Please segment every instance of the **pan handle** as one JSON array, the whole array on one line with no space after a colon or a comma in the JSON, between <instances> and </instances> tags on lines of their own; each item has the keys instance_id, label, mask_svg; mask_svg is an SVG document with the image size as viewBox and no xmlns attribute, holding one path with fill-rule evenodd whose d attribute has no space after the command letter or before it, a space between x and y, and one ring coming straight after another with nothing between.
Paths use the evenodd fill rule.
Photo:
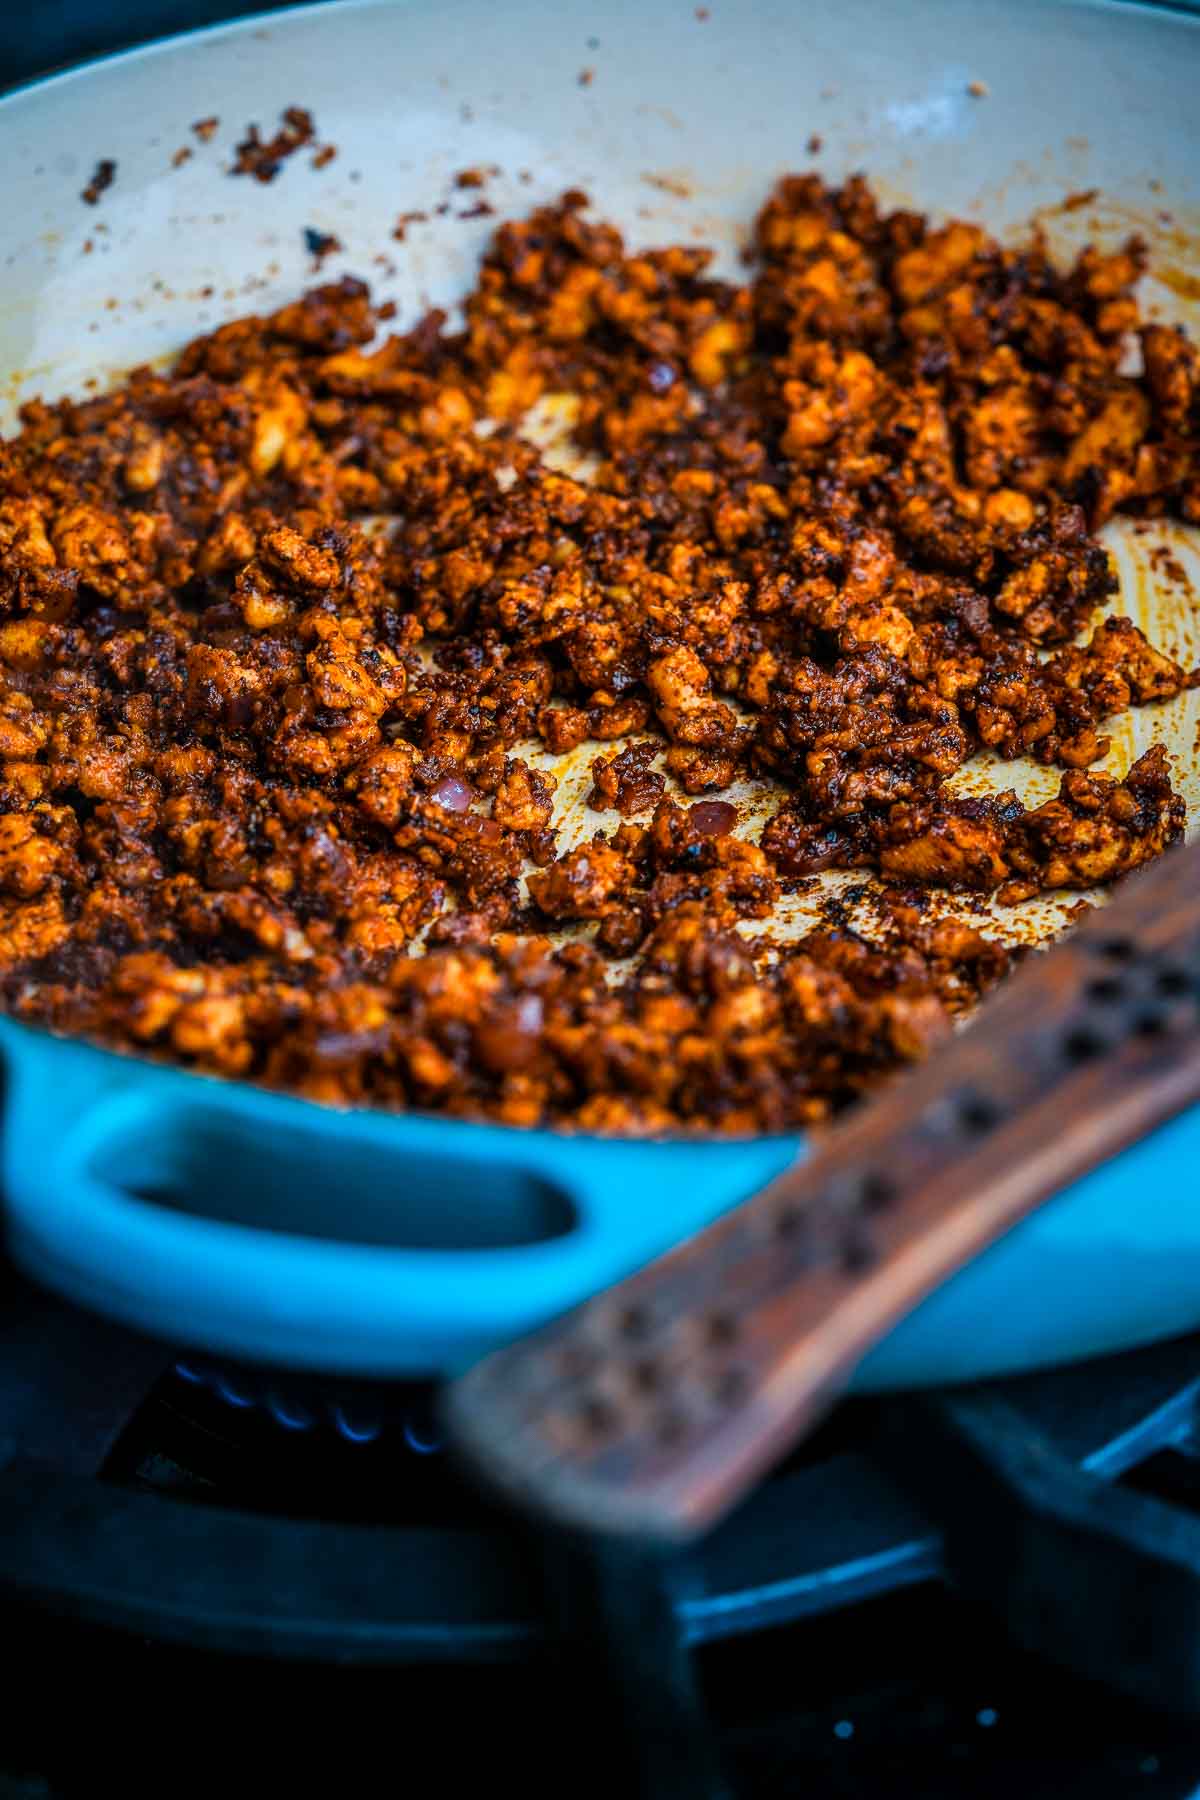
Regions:
<instances>
[{"instance_id":1,"label":"pan handle","mask_svg":"<svg viewBox=\"0 0 1200 1800\"><path fill-rule=\"evenodd\" d=\"M189 1076L0 1021L0 1048L8 1068L2 1180L9 1249L20 1267L67 1298L171 1343L278 1365L384 1378L457 1369L602 1287L697 1229L787 1163L795 1155L795 1139L728 1146L599 1142L410 1116L339 1112L244 1086Z\"/></svg>"}]
</instances>

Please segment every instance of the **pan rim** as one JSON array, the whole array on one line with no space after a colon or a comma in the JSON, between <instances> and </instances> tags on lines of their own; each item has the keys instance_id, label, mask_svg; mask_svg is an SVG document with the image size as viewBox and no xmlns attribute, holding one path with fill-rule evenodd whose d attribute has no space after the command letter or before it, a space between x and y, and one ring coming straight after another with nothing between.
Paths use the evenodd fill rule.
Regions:
<instances>
[{"instance_id":1,"label":"pan rim","mask_svg":"<svg viewBox=\"0 0 1200 1800\"><path fill-rule=\"evenodd\" d=\"M56 90L107 67L150 58L203 41L211 42L312 16L393 9L417 10L425 0L303 0L298 4L242 14L232 19L157 36L121 49L88 55L62 68L27 78L0 91L0 116L32 96ZM1083 11L1168 17L1200 30L1200 0L1018 0L1030 11L1050 4L1062 12Z\"/></svg>"}]
</instances>

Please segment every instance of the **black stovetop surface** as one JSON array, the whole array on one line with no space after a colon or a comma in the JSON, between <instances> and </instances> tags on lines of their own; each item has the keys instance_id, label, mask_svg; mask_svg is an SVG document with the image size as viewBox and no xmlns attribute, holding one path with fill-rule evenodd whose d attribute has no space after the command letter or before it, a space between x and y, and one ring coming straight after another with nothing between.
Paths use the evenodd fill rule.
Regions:
<instances>
[{"instance_id":1,"label":"black stovetop surface","mask_svg":"<svg viewBox=\"0 0 1200 1800\"><path fill-rule=\"evenodd\" d=\"M0 1795L5 1800L95 1800L99 1796L329 1792L349 1796L372 1791L370 1771L385 1771L401 1792L407 1775L415 1792L466 1793L480 1783L530 1794L592 1791L587 1784L593 1741L606 1728L603 1717L563 1733L560 1684L501 1667L459 1671L296 1668L255 1662L212 1662L199 1655L61 1629L5 1611L0 1617L9 1660L0 1748ZM702 1677L717 1719L720 1750L738 1796L839 1800L1179 1800L1200 1792L1200 1746L1195 1729L1105 1696L1005 1647L988 1621L938 1590L920 1590L777 1633L759 1644L703 1653Z\"/></svg>"}]
</instances>

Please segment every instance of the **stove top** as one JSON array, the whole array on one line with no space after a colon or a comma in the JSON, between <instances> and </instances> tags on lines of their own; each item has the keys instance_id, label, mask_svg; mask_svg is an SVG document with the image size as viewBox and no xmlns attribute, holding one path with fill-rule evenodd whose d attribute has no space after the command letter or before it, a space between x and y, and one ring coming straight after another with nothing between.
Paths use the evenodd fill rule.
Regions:
<instances>
[{"instance_id":1,"label":"stove top","mask_svg":"<svg viewBox=\"0 0 1200 1800\"><path fill-rule=\"evenodd\" d=\"M310 1792L326 1766L341 1792L355 1792L355 1767L434 1767L446 1792L501 1778L547 1793L578 1777L664 1800L711 1795L1000 1796L1178 1797L1200 1792L1200 1471L1194 1439L1200 1340L1186 1340L1071 1370L917 1399L850 1403L704 1545L669 1562L548 1536L506 1515L462 1480L438 1443L429 1388L304 1383L176 1355L54 1302L5 1271L0 1289L0 1621L10 1655L0 1736L0 1798L156 1791L249 1791L260 1779Z\"/></svg>"}]
</instances>

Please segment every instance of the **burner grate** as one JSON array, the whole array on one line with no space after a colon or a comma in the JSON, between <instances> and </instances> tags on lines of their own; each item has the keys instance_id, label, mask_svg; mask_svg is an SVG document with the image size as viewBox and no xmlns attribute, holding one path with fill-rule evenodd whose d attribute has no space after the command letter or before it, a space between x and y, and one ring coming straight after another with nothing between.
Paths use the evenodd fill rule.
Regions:
<instances>
[{"instance_id":1,"label":"burner grate","mask_svg":"<svg viewBox=\"0 0 1200 1800\"><path fill-rule=\"evenodd\" d=\"M604 1744L628 1790L695 1799L720 1792L693 1672L726 1646L741 1656L808 1621L851 1618L865 1606L945 1582L1004 1621L1015 1640L1109 1686L1200 1716L1200 1523L1194 1515L1199 1341L1180 1341L1090 1366L932 1396L850 1403L708 1540L670 1561L544 1534L508 1516L461 1480L451 1460L430 1447L431 1388L287 1382L142 1345L10 1281L0 1326L0 1581L42 1612L117 1627L155 1641L301 1662L470 1666L504 1661L579 1671L564 1703L610 1721ZM847 1725L846 1755L858 1741L853 1713L832 1720Z\"/></svg>"}]
</instances>

